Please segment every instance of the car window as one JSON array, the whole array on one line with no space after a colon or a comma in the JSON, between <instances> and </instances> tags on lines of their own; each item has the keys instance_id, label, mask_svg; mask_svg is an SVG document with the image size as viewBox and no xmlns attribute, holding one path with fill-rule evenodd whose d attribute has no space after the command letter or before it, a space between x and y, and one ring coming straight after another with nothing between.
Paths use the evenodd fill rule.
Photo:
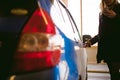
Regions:
<instances>
[{"instance_id":1,"label":"car window","mask_svg":"<svg viewBox=\"0 0 120 80\"><path fill-rule=\"evenodd\" d=\"M27 20L32 13L35 9L37 6L38 8L36 1L34 0L23 0L19 1L13 0L0 0L0 31L3 32L19 32L21 28Z\"/></svg>"},{"instance_id":2,"label":"car window","mask_svg":"<svg viewBox=\"0 0 120 80\"><path fill-rule=\"evenodd\" d=\"M16 14L17 15L21 13L19 12L24 13L22 12L26 13L25 12L29 13L33 11L37 6L34 4L37 4L35 0L19 0L21 1L13 0L1 0L0 3L0 16L9 16L13 15L14 16ZM26 6L26 4L27 4L27 5ZM7 7L6 8L6 6L7 6ZM17 10L16 11L16 9L17 9ZM18 11L18 9L19 9L19 10ZM16 12L17 13L15 13L15 12Z\"/></svg>"},{"instance_id":3,"label":"car window","mask_svg":"<svg viewBox=\"0 0 120 80\"><path fill-rule=\"evenodd\" d=\"M59 0L55 0L54 3L54 4L51 8L51 13L53 20L57 25L58 28L59 26L59 30L60 28L62 32L63 31L67 37L73 40L78 41L80 40L81 42L81 39L79 31L75 22L71 14L64 4L60 1Z\"/></svg>"},{"instance_id":4,"label":"car window","mask_svg":"<svg viewBox=\"0 0 120 80\"><path fill-rule=\"evenodd\" d=\"M73 32L76 33L74 34L78 36L75 36L81 40L80 33L78 28L73 17L70 12L67 8L68 7L64 7L66 6L59 0L59 2L64 8L68 16L71 23L71 28L72 26Z\"/></svg>"}]
</instances>

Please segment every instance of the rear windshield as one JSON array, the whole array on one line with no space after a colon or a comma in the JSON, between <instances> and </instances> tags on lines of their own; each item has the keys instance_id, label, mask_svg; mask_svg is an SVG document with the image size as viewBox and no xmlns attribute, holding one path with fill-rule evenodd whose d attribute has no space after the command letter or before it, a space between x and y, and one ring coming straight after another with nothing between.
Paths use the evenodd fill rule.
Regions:
<instances>
[{"instance_id":1,"label":"rear windshield","mask_svg":"<svg viewBox=\"0 0 120 80\"><path fill-rule=\"evenodd\" d=\"M10 15L8 16L13 15L24 15L29 13L29 14L34 11L37 6L37 4L36 0L0 0L0 16L5 16Z\"/></svg>"}]
</instances>

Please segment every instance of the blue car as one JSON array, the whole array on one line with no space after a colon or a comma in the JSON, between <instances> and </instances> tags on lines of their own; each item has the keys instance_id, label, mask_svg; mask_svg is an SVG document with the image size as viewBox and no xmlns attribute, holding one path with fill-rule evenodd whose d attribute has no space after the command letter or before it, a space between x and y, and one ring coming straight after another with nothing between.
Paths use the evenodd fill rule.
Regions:
<instances>
[{"instance_id":1,"label":"blue car","mask_svg":"<svg viewBox=\"0 0 120 80\"><path fill-rule=\"evenodd\" d=\"M86 80L87 78L87 66L86 68L87 61L87 57L86 53L85 48L83 48L81 36L77 26L71 14L62 1L58 0L19 0L21 1L15 0L1 0L0 3L0 54L1 52L0 59L0 80Z\"/></svg>"}]
</instances>

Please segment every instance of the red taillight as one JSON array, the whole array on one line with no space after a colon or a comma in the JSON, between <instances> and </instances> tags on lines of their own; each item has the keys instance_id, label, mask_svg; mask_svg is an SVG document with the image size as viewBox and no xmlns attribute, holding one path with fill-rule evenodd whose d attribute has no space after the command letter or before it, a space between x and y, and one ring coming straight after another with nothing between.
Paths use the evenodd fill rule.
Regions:
<instances>
[{"instance_id":1,"label":"red taillight","mask_svg":"<svg viewBox=\"0 0 120 80\"><path fill-rule=\"evenodd\" d=\"M19 42L17 51L16 52L14 58L13 71L15 72L19 72L34 71L38 71L42 69L46 69L47 68L52 67L58 64L60 60L60 49L61 41L60 43L61 36L56 34L55 29L55 25L53 23L51 18L47 12L42 9L37 9L31 17L30 19L25 26L21 34L20 42ZM56 42L56 38L57 40L59 42Z\"/></svg>"},{"instance_id":2,"label":"red taillight","mask_svg":"<svg viewBox=\"0 0 120 80\"><path fill-rule=\"evenodd\" d=\"M31 33L36 32L34 33L38 32L45 33L55 34L55 25L54 25L52 20L51 19L51 18L47 12L43 9L37 9L31 17L30 19L24 28L23 33L28 32L26 33L31 32L29 33L33 32Z\"/></svg>"},{"instance_id":3,"label":"red taillight","mask_svg":"<svg viewBox=\"0 0 120 80\"><path fill-rule=\"evenodd\" d=\"M25 53L18 52L16 56L15 57L15 64L14 71L20 72L31 71L40 71L40 70L52 67L58 64L60 57L60 51L58 50L54 50L56 51L51 51L37 52L23 52Z\"/></svg>"}]
</instances>

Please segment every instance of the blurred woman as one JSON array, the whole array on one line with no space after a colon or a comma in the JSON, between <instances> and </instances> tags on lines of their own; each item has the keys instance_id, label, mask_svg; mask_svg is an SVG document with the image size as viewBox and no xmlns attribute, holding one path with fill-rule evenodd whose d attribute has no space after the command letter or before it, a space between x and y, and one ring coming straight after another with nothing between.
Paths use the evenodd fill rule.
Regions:
<instances>
[{"instance_id":1,"label":"blurred woman","mask_svg":"<svg viewBox=\"0 0 120 80\"><path fill-rule=\"evenodd\" d=\"M120 39L120 5L117 0L102 0L101 3L101 10L99 18L99 27L98 34L90 40L86 42L85 41L85 46L87 47L92 45L96 43L97 41L98 43L97 60L98 63L100 63L102 59L103 60L107 63L110 73L111 77L111 80L120 80L120 55L119 57L120 53L120 47L119 49L120 43L120 41L119 43Z\"/></svg>"}]
</instances>

